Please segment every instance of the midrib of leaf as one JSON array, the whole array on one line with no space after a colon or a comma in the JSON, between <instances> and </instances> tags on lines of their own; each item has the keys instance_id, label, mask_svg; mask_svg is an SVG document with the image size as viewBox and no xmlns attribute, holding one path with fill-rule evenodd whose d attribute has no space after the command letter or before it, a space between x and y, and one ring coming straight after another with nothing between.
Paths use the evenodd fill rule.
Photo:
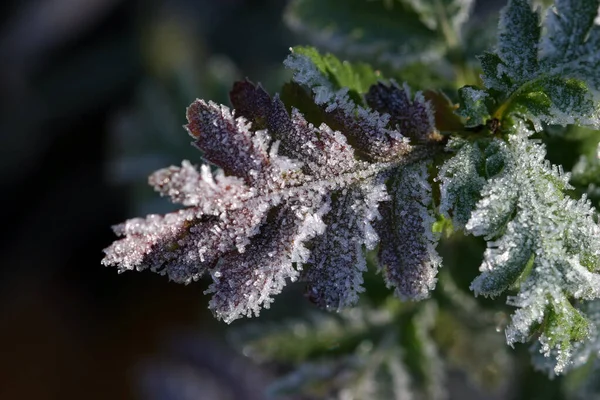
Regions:
<instances>
[{"instance_id":1,"label":"midrib of leaf","mask_svg":"<svg viewBox=\"0 0 600 400\"><path fill-rule=\"evenodd\" d=\"M289 199L299 192L307 190L316 191L321 191L325 190L334 191L342 187L349 187L383 172L390 172L400 167L429 158L434 151L433 149L425 148L413 150L414 151L404 155L402 159L390 162L368 163L364 163L362 168L340 174L330 179L311 180L311 175L303 176L304 180L296 185L292 185L273 190L270 190L266 193L250 197L246 200L240 203L240 207L251 207L260 205L264 203L265 198L274 197L280 197L285 199ZM230 207L231 210L236 209L236 207Z\"/></svg>"}]
</instances>

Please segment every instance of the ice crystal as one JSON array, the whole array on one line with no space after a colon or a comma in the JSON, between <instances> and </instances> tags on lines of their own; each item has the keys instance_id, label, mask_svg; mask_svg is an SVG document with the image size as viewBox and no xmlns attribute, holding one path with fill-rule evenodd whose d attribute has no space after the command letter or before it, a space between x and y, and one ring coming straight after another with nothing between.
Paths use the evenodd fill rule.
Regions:
<instances>
[{"instance_id":1,"label":"ice crystal","mask_svg":"<svg viewBox=\"0 0 600 400\"><path fill-rule=\"evenodd\" d=\"M307 263L310 267L302 274L302 280L308 283L307 292L309 299L322 307L337 310L347 307L356 303L358 299L358 293L362 292L363 274L366 269L366 262L363 252L363 246L370 250L374 248L379 238L372 225L373 220L381 217L377 209L378 203L389 200L383 182L370 181L368 185L357 186L355 190L343 193L331 202L331 209L324 219L327 227L324 233L314 245Z\"/></svg>"},{"instance_id":2,"label":"ice crystal","mask_svg":"<svg viewBox=\"0 0 600 400\"><path fill-rule=\"evenodd\" d=\"M600 351L600 300L592 300L578 305L577 310L585 316L589 321L588 330L589 336L587 340L575 343L571 352L570 363L565 366L564 372L578 368L589 362L592 359L595 363L599 359ZM531 348L534 353L534 365L537 369L548 372L553 376L557 365L560 360L561 353L555 349L552 349L548 357L543 357L542 346L535 346Z\"/></svg>"},{"instance_id":3,"label":"ice crystal","mask_svg":"<svg viewBox=\"0 0 600 400\"><path fill-rule=\"evenodd\" d=\"M434 138L436 131L434 116L430 102L426 100L421 92L417 92L413 100L409 86L405 83L401 89L393 80L390 86L381 83L372 86L365 97L368 104L373 110L390 115L390 122L392 126L396 126L403 135L409 137L412 142L425 142Z\"/></svg>"},{"instance_id":4,"label":"ice crystal","mask_svg":"<svg viewBox=\"0 0 600 400\"><path fill-rule=\"evenodd\" d=\"M573 123L595 127L600 126L600 115L598 103L598 96L600 89L600 53L600 27L594 24L600 2L596 0L560 0L548 10L543 26L540 26L540 16L538 11L533 11L528 0L511 0L501 14L497 49L496 53L486 53L480 57L483 72L482 79L488 91L471 91L463 96L467 99L462 106L461 114L476 120L487 119L491 113L494 118L502 119L511 114L517 114L532 120L537 130L541 130L543 123L564 125ZM479 101L485 93L496 100L496 107L488 103L485 108Z\"/></svg>"},{"instance_id":5,"label":"ice crystal","mask_svg":"<svg viewBox=\"0 0 600 400\"><path fill-rule=\"evenodd\" d=\"M466 119L465 127L475 127L484 124L490 116L487 109L486 101L490 97L486 91L469 86L465 86L459 90L459 97L461 106L457 113Z\"/></svg>"},{"instance_id":6,"label":"ice crystal","mask_svg":"<svg viewBox=\"0 0 600 400\"><path fill-rule=\"evenodd\" d=\"M497 155L502 158L503 169L483 186L482 196L466 225L467 232L490 240L480 269L482 274L470 285L476 295L496 296L518 281L522 281L518 294L509 298L509 304L518 308L506 330L508 344L527 341L542 323L542 331L539 337L542 352L547 356L554 352L558 353L554 371L559 374L570 361L573 344L585 339L589 333L589 324L583 315L571 305L570 299L591 300L600 296L600 277L597 273L600 266L600 229L593 219L593 210L585 198L575 201L564 195L563 191L570 188L567 175L544 160L545 152L543 146L528 139L530 133L521 121L517 132L510 137L508 143L496 141Z\"/></svg>"},{"instance_id":7,"label":"ice crystal","mask_svg":"<svg viewBox=\"0 0 600 400\"><path fill-rule=\"evenodd\" d=\"M230 322L241 316L257 315L261 307L267 307L288 281L306 281L308 297L323 308L338 310L355 303L362 288L362 275L366 268L364 249L374 249L380 240L373 224L380 218L379 205L391 200L385 185L390 176L401 172L427 153L413 151L401 129L416 138L428 138L435 131L431 107L419 93L411 101L407 86L401 91L400 104L384 96L379 97L392 116L357 105L344 90L334 90L310 58L294 53L287 63L296 69L296 81L315 91L315 103L324 107L325 120L340 130L334 130L324 123L315 127L296 109L288 111L278 96L269 96L262 88L247 81L236 83L230 95L234 109L197 99L187 110L187 129L206 162L218 168L213 170L206 164L197 169L185 160L181 166L158 171L150 177L150 183L158 192L187 207L171 214L130 220L116 227L116 233L125 237L106 249L105 265L116 265L120 271L151 269L177 282L188 283L209 272L213 280L207 292L213 295L209 305L217 317ZM432 288L439 260L433 249L435 240L428 225L433 221L427 210L429 193L425 169L393 191L395 201L416 201L416 205L398 204L403 216L409 212L411 219L401 220L398 237L404 240L405 264L386 265L386 270L407 269L411 277L400 278L398 271L390 281L397 286L402 278L419 288L408 294L420 298ZM376 90L394 94L399 88L379 86ZM407 118L413 118L413 123L400 123ZM399 245L388 242L381 247Z\"/></svg>"},{"instance_id":8,"label":"ice crystal","mask_svg":"<svg viewBox=\"0 0 600 400\"><path fill-rule=\"evenodd\" d=\"M294 71L295 81L311 89L315 95L315 103L324 107L327 122L343 131L364 157L369 160L386 161L410 150L407 138L418 134L425 136L434 134L433 113L430 105L423 97L421 93L417 93L414 102L410 100L407 86L403 92L395 85L388 89L382 84L370 89L368 97L376 106L373 110L363 107L351 98L347 86L337 89L326 77L326 71L318 68L315 62L322 61L314 55L301 48L295 50L283 63ZM399 121L409 121L404 123L400 126Z\"/></svg>"},{"instance_id":9,"label":"ice crystal","mask_svg":"<svg viewBox=\"0 0 600 400\"><path fill-rule=\"evenodd\" d=\"M349 134L349 139L365 150L366 159L386 160L393 154L408 152L410 148L404 136L408 136L414 143L435 142L438 138L431 103L419 92L412 96L406 83L402 88L392 81L390 85L379 83L370 87L364 98L372 111L357 104L349 97L346 88L337 91L316 66L308 67L314 55L295 52L286 60L286 65L295 71L295 79L313 90L315 94L315 102L325 107L326 118ZM431 190L425 165L419 164L392 170L394 178L390 181L391 201L381 204L380 209L383 217L378 225L379 236L382 240L379 253L382 272L389 286L396 288L396 292L400 297L418 300L426 298L435 285L435 277L441 261L435 250L438 238L430 230L435 219L431 210ZM364 259L354 260L358 270L364 269ZM350 262L352 251L345 251L345 256ZM344 277L344 282L350 281L349 277ZM318 271L313 269L308 274Z\"/></svg>"},{"instance_id":10,"label":"ice crystal","mask_svg":"<svg viewBox=\"0 0 600 400\"><path fill-rule=\"evenodd\" d=\"M441 168L439 174L441 196L441 200L439 208L441 214L447 218L451 218L453 223L456 228L462 229L469 219L477 201L482 188L485 183L485 179L481 174L481 166L484 160L484 155L478 144L471 145L465 141L458 139L449 142L447 149L456 153L453 157L447 160Z\"/></svg>"}]
</instances>

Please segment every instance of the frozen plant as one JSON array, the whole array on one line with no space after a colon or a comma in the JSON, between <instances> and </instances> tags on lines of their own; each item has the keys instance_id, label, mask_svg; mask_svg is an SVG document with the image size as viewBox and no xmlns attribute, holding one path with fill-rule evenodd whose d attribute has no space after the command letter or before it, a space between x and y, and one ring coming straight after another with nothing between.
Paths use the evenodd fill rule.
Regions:
<instances>
[{"instance_id":1,"label":"frozen plant","mask_svg":"<svg viewBox=\"0 0 600 400\"><path fill-rule=\"evenodd\" d=\"M115 266L121 271L150 269L180 283L190 283L206 275L211 277L209 308L227 324L243 316L257 316L289 282L304 281L307 298L323 309L342 312L340 323L301 328L334 333L338 342L353 336L346 353L336 355L320 349L318 361L308 352L292 360L299 369L279 383L278 388L303 387L323 378L332 387L320 396L345 398L442 398L443 363L438 356L435 340L424 338L438 320L454 321L460 332L476 329L464 314L490 322L489 313L455 286L451 273L437 277L443 261L437 249L442 235L457 232L483 238L487 244L478 274L469 287L475 296L506 297L512 312L505 325L506 343L531 342L535 365L554 376L591 361L598 354L597 300L600 296L600 230L595 209L570 174L547 159L546 131L561 126L585 126L590 134L600 128L600 0L560 0L545 9L526 0L511 0L500 14L496 46L479 56L480 67L469 60L472 0L350 1L364 15L339 0L293 0L286 15L287 22L320 45L353 58L369 57L377 69L365 63L343 61L310 47L295 47L283 64L293 72L293 80L274 96L247 80L235 83L230 93L231 107L197 99L187 108L187 129L204 162L197 167L188 161L153 173L149 182L160 194L185 207L174 213L131 219L113 229L121 238L106 249L103 264ZM395 306L389 299L378 310L364 280L372 268L400 300L426 301ZM412 340L421 342L419 355L430 361L427 367L417 367L402 348ZM395 31L393 14L412 21L413 32ZM444 81L439 87L423 87L423 82ZM434 70L425 81L419 68ZM345 313L354 306L361 318ZM410 35L401 47L394 39ZM416 327L402 335L402 324ZM376 30L374 20L379 14L382 26ZM578 176L588 164L578 163ZM362 292L369 300L358 302Z\"/></svg>"}]
</instances>

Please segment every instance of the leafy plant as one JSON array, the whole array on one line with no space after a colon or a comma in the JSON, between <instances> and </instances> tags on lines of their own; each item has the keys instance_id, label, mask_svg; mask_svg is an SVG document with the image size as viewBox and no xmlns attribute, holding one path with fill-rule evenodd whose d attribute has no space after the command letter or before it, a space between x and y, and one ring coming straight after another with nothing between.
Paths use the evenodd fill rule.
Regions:
<instances>
[{"instance_id":1,"label":"leafy plant","mask_svg":"<svg viewBox=\"0 0 600 400\"><path fill-rule=\"evenodd\" d=\"M293 80L274 96L247 80L235 83L230 93L232 108L198 99L187 108L188 130L205 163L197 168L189 162L154 172L149 182L159 193L186 207L171 214L132 219L114 228L123 237L108 248L102 264L118 266L119 271L149 269L184 284L210 274L210 306L216 317L228 323L243 316L258 315L289 282L305 282L307 298L323 309L341 314L320 316L313 325L302 322L253 328L255 333L236 336L258 360L296 367L294 371L273 387L272 394L299 393L318 398L443 398L444 363L469 370L473 381L483 383L508 374L506 353L497 353L489 375L478 369L490 350L476 346L496 317L511 310L504 324L508 345L532 342L533 365L555 376L594 360L598 351L598 303L600 295L600 232L596 212L584 192L592 193L598 163L594 157L600 123L600 28L597 23L599 0L559 0L543 13L524 0L511 0L500 14L496 49L479 56L480 67L466 60L472 1L421 1L353 2L295 0L288 9L287 21L321 45L355 58L368 57L375 65L345 61L310 47L295 47L283 64L293 72ZM469 273L460 270L459 260L450 261L451 271L438 275L443 254L461 246L477 248L477 237L487 242L479 272L469 286L476 296L497 297L506 294L510 309L468 297L459 284ZM587 143L572 175L548 160L545 142L551 137ZM413 92L410 86L385 77L414 79L409 66L420 68L428 61L440 87ZM583 126L578 137L555 125ZM402 300L425 300L417 303L401 303L389 296L386 287ZM452 75L438 74L440 65L451 65ZM373 271L382 275L383 281L373 280ZM457 334L448 336L439 324Z\"/></svg>"}]
</instances>

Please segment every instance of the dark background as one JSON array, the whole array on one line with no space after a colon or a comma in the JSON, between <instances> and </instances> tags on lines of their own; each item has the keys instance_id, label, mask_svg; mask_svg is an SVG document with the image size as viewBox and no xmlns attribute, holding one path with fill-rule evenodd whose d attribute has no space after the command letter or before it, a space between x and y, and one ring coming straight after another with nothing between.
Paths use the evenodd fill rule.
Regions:
<instances>
[{"instance_id":1,"label":"dark background","mask_svg":"<svg viewBox=\"0 0 600 400\"><path fill-rule=\"evenodd\" d=\"M110 226L149 210L157 212L169 205L144 186L148 173L186 157L198 161L184 130L185 106L198 97L225 102L229 83L247 76L272 87L283 81L281 62L295 42L280 19L285 2L276 0L179 0L175 1L79 0L42 0L34 1L4 1L0 7L0 169L2 188L2 227L0 281L0 399L102 399L157 398L156 379L162 379L159 360L171 357L191 357L189 349L173 356L187 339L198 351L196 363L204 365L209 373L203 398L252 398L242 379L228 380L234 353L222 345L222 328L207 311L206 282L181 287L149 272L118 275L116 269L101 267L102 250L114 240ZM227 393L210 395L210 380L224 381Z\"/></svg>"}]
</instances>

